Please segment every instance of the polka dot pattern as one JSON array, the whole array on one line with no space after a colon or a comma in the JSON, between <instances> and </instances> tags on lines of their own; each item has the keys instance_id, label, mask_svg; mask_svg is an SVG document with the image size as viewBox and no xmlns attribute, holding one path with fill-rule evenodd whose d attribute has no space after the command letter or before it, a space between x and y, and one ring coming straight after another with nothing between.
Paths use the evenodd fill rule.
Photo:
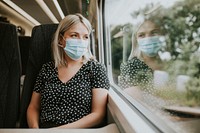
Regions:
<instances>
[{"instance_id":1,"label":"polka dot pattern","mask_svg":"<svg viewBox=\"0 0 200 133\"><path fill-rule=\"evenodd\" d=\"M142 61L135 57L125 62L127 63L122 63L120 67L120 71L119 86L123 88L128 88L132 86L140 86L144 89L152 89L153 85L153 80L152 82L153 76L153 70L147 65Z\"/></svg>"},{"instance_id":2,"label":"polka dot pattern","mask_svg":"<svg viewBox=\"0 0 200 133\"><path fill-rule=\"evenodd\" d=\"M44 64L37 78L35 86L34 91L41 94L41 108L40 119L41 123L48 122L54 123L60 125L70 123L78 120L87 115L91 112L92 94L92 89L98 88L109 89L109 82L106 71L105 66L95 61L89 61L80 68L80 69L67 83L63 83L58 77L58 70L54 67L54 63L50 62L46 64Z\"/></svg>"}]
</instances>

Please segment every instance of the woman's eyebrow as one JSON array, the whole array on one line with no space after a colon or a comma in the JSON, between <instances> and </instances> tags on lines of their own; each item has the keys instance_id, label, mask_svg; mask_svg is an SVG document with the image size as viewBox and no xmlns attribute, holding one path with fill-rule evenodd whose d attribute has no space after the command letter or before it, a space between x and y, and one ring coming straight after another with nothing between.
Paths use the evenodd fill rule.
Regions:
<instances>
[{"instance_id":1,"label":"woman's eyebrow","mask_svg":"<svg viewBox=\"0 0 200 133\"><path fill-rule=\"evenodd\" d=\"M151 31L160 31L160 29L158 28L154 29Z\"/></svg>"},{"instance_id":2,"label":"woman's eyebrow","mask_svg":"<svg viewBox=\"0 0 200 133\"><path fill-rule=\"evenodd\" d=\"M137 32L137 34L143 34L144 32L142 30L141 32Z\"/></svg>"},{"instance_id":3,"label":"woman's eyebrow","mask_svg":"<svg viewBox=\"0 0 200 133\"><path fill-rule=\"evenodd\" d=\"M72 32L74 31L68 33L72 34L80 34L77 32Z\"/></svg>"},{"instance_id":4,"label":"woman's eyebrow","mask_svg":"<svg viewBox=\"0 0 200 133\"><path fill-rule=\"evenodd\" d=\"M82 34L82 33L76 32L72 32L74 31L68 33L71 34ZM90 35L87 33L83 33L83 36L84 35Z\"/></svg>"}]
</instances>

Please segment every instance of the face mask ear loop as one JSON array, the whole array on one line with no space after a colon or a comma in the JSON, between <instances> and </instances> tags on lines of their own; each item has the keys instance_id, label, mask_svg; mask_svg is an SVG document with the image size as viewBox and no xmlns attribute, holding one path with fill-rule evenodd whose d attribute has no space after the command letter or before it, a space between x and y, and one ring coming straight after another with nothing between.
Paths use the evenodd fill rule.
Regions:
<instances>
[{"instance_id":1,"label":"face mask ear loop","mask_svg":"<svg viewBox=\"0 0 200 133\"><path fill-rule=\"evenodd\" d=\"M66 41L66 40L62 34L61 33L62 38Z\"/></svg>"},{"instance_id":2,"label":"face mask ear loop","mask_svg":"<svg viewBox=\"0 0 200 133\"><path fill-rule=\"evenodd\" d=\"M58 46L63 48L63 46L62 45L58 43L57 46L58 44Z\"/></svg>"},{"instance_id":3,"label":"face mask ear loop","mask_svg":"<svg viewBox=\"0 0 200 133\"><path fill-rule=\"evenodd\" d=\"M63 35L61 33L60 35L65 41L66 43L66 41ZM57 45L63 48L64 48L63 45L62 46L59 42Z\"/></svg>"}]
</instances>

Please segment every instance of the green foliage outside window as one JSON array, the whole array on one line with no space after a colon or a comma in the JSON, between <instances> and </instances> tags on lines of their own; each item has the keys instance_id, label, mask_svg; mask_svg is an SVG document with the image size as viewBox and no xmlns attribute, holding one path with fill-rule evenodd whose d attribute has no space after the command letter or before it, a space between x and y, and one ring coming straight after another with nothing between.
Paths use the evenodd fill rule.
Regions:
<instances>
[{"instance_id":1,"label":"green foliage outside window","mask_svg":"<svg viewBox=\"0 0 200 133\"><path fill-rule=\"evenodd\" d=\"M188 101L193 101L189 104L195 106L200 104L200 99L200 57L200 11L200 5L199 0L192 0L188 1L186 0L183 2L178 3L172 8L175 8L167 13L170 14L166 17L164 17L164 27L167 32L168 40L166 50L171 53L172 59L171 61L167 62L167 70L170 74L172 76L182 75L186 75L190 77L190 81L186 84L186 88L187 92L186 91L187 105L188 103L189 105Z\"/></svg>"},{"instance_id":2,"label":"green foliage outside window","mask_svg":"<svg viewBox=\"0 0 200 133\"><path fill-rule=\"evenodd\" d=\"M200 101L200 57L200 4L199 0L183 0L185 1L180 1L176 3L173 7L167 8L162 7L162 11L158 11L160 15L148 16L152 19L156 21L161 24L161 28L165 33L167 44L162 50L162 52L169 52L171 56L171 60L165 62L165 70L169 73L173 81L179 75L186 75L190 77L190 81L187 83L186 88L187 92L184 96L187 102L193 101L190 104L186 103L187 104L193 106L199 105ZM120 25L115 27L111 34L112 38L111 42L112 46L112 59L113 73L116 74L116 78L120 73L119 69L122 62L123 36L121 37L115 38L114 35L121 31L125 25ZM134 11L132 14L133 19L135 19L137 15L141 14L153 7L152 5L148 5L143 9L138 11ZM131 33L132 32L128 33L129 38L127 41L128 49L127 56L129 56L131 48ZM169 89L169 92L165 92L167 93L178 93ZM134 26L129 26L134 29ZM183 95L181 94L181 95L183 99ZM170 95L176 95L172 94Z\"/></svg>"}]
</instances>

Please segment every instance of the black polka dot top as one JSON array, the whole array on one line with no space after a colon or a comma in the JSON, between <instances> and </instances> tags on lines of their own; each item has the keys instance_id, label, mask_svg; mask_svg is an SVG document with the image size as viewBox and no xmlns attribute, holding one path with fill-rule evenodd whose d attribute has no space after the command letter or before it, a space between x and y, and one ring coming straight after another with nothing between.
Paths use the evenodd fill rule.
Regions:
<instances>
[{"instance_id":1,"label":"black polka dot top","mask_svg":"<svg viewBox=\"0 0 200 133\"><path fill-rule=\"evenodd\" d=\"M124 89L124 88L128 88L132 86L139 86L143 88L144 89L148 89L146 88L152 89L153 85L153 80L152 82L153 76L153 70L147 65L142 61L140 60L136 57L135 57L125 62L127 63L122 63L120 67L119 85L121 87Z\"/></svg>"},{"instance_id":2,"label":"black polka dot top","mask_svg":"<svg viewBox=\"0 0 200 133\"><path fill-rule=\"evenodd\" d=\"M109 88L109 81L107 76L105 67L98 62L94 61L89 61L83 65L77 73L67 83L63 83L58 77L58 71L55 67L53 61L43 65L41 70L36 80L36 85L35 83L34 91L41 94L41 104L40 123L46 123L44 122L54 123L57 125L61 125L73 122L78 120L87 115L91 112L92 89L98 88L107 89Z\"/></svg>"}]
</instances>

